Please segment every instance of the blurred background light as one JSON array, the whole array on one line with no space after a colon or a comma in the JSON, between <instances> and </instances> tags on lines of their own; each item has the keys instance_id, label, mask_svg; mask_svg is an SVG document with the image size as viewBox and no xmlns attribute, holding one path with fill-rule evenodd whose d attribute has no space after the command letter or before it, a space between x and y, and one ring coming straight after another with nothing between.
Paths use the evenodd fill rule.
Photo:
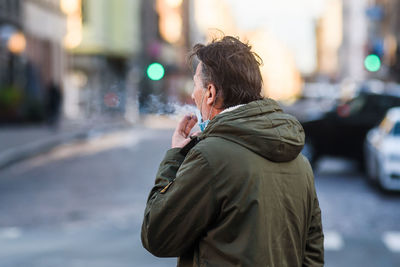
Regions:
<instances>
[{"instance_id":1,"label":"blurred background light","mask_svg":"<svg viewBox=\"0 0 400 267\"><path fill-rule=\"evenodd\" d=\"M25 50L26 46L26 40L24 34L20 32L17 32L13 34L8 41L8 48L11 52L15 54L19 54L23 52Z\"/></svg>"},{"instance_id":2,"label":"blurred background light","mask_svg":"<svg viewBox=\"0 0 400 267\"><path fill-rule=\"evenodd\" d=\"M150 64L147 69L147 75L149 78L149 79L157 81L157 80L161 80L164 76L165 72L164 67L159 63L155 63L157 62Z\"/></svg>"},{"instance_id":3,"label":"blurred background light","mask_svg":"<svg viewBox=\"0 0 400 267\"><path fill-rule=\"evenodd\" d=\"M263 64L260 69L263 77L263 84L264 96L276 99L289 99L300 94L300 91L302 83L302 79L296 66L292 52L288 48L288 47L279 40L272 34L270 32L262 31L259 31L248 34L247 36L253 46L254 50L263 60Z\"/></svg>"},{"instance_id":4,"label":"blurred background light","mask_svg":"<svg viewBox=\"0 0 400 267\"><path fill-rule=\"evenodd\" d=\"M120 104L120 99L118 95L116 93L112 92L109 92L105 94L103 99L105 106L109 107L110 108L115 108L119 106Z\"/></svg>"},{"instance_id":5,"label":"blurred background light","mask_svg":"<svg viewBox=\"0 0 400 267\"><path fill-rule=\"evenodd\" d=\"M78 47L82 40L82 36L80 32L71 32L67 34L64 39L64 44L67 49L72 49Z\"/></svg>"},{"instance_id":6,"label":"blurred background light","mask_svg":"<svg viewBox=\"0 0 400 267\"><path fill-rule=\"evenodd\" d=\"M67 30L66 34L64 38L64 46L68 49L72 49L76 48L81 44L82 40L82 27L81 0L61 0L61 6L62 10L67 14L67 20L66 27L67 25Z\"/></svg>"},{"instance_id":7,"label":"blurred background light","mask_svg":"<svg viewBox=\"0 0 400 267\"><path fill-rule=\"evenodd\" d=\"M370 54L365 58L364 65L367 70L371 72L375 72L379 71L379 70L381 66L381 62L380 58L376 55L374 54Z\"/></svg>"},{"instance_id":8,"label":"blurred background light","mask_svg":"<svg viewBox=\"0 0 400 267\"><path fill-rule=\"evenodd\" d=\"M183 0L166 0L166 3L170 6L175 8L180 6L182 4Z\"/></svg>"},{"instance_id":9,"label":"blurred background light","mask_svg":"<svg viewBox=\"0 0 400 267\"><path fill-rule=\"evenodd\" d=\"M157 0L156 5L156 9L159 15L159 29L161 37L167 42L172 44L177 43L181 40L183 24L181 10L182 0Z\"/></svg>"},{"instance_id":10,"label":"blurred background light","mask_svg":"<svg viewBox=\"0 0 400 267\"><path fill-rule=\"evenodd\" d=\"M164 20L160 20L160 32L162 36L167 42L171 43L175 43L179 41L181 37L182 27L182 19L180 15L172 13L168 15L168 17Z\"/></svg>"},{"instance_id":11,"label":"blurred background light","mask_svg":"<svg viewBox=\"0 0 400 267\"><path fill-rule=\"evenodd\" d=\"M80 7L81 3L81 1L79 0L61 0L60 3L60 7L62 11L66 14L72 14L78 11Z\"/></svg>"}]
</instances>

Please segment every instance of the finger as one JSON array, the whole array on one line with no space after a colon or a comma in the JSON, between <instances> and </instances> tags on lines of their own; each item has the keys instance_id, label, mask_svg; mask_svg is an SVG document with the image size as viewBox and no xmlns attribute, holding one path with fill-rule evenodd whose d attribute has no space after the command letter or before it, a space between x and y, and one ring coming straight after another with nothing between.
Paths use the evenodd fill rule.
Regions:
<instances>
[{"instance_id":1,"label":"finger","mask_svg":"<svg viewBox=\"0 0 400 267\"><path fill-rule=\"evenodd\" d=\"M197 124L198 120L198 119L196 115L194 114L191 115L192 119L196 121Z\"/></svg>"},{"instance_id":2,"label":"finger","mask_svg":"<svg viewBox=\"0 0 400 267\"><path fill-rule=\"evenodd\" d=\"M203 132L199 131L197 131L192 134L190 135L193 136L198 136Z\"/></svg>"},{"instance_id":3,"label":"finger","mask_svg":"<svg viewBox=\"0 0 400 267\"><path fill-rule=\"evenodd\" d=\"M196 125L197 121L197 117L193 115L188 122L186 126L185 133L188 135L194 126Z\"/></svg>"},{"instance_id":4,"label":"finger","mask_svg":"<svg viewBox=\"0 0 400 267\"><path fill-rule=\"evenodd\" d=\"M191 140L189 137L188 139L186 139L182 142L181 147L183 147L187 145Z\"/></svg>"},{"instance_id":5,"label":"finger","mask_svg":"<svg viewBox=\"0 0 400 267\"><path fill-rule=\"evenodd\" d=\"M191 117L189 116L191 115L185 115L180 121L177 126L176 131L180 133L185 133L186 127ZM187 135L186 133L186 135L185 138Z\"/></svg>"}]
</instances>

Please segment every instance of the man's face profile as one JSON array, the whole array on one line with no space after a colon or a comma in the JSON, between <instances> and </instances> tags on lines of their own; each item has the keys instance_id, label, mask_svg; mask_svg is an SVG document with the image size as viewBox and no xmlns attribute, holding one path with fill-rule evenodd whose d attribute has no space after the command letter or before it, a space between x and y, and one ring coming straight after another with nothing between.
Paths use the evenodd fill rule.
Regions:
<instances>
[{"instance_id":1,"label":"man's face profile","mask_svg":"<svg viewBox=\"0 0 400 267\"><path fill-rule=\"evenodd\" d=\"M203 87L202 74L202 63L200 62L197 66L195 74L193 78L194 82L194 88L192 94L192 98L194 101L197 107L201 112L202 110L202 105L203 105L202 101L203 95L205 92Z\"/></svg>"}]
</instances>

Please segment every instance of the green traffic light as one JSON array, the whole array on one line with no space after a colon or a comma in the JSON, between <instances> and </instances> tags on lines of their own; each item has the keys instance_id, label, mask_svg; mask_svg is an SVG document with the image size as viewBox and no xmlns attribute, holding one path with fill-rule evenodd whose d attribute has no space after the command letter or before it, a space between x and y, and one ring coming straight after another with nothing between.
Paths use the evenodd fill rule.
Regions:
<instances>
[{"instance_id":1,"label":"green traffic light","mask_svg":"<svg viewBox=\"0 0 400 267\"><path fill-rule=\"evenodd\" d=\"M157 81L162 79L164 77L165 71L163 66L159 63L153 63L149 65L147 69L147 75L149 78L149 79Z\"/></svg>"},{"instance_id":2,"label":"green traffic light","mask_svg":"<svg viewBox=\"0 0 400 267\"><path fill-rule=\"evenodd\" d=\"M379 70L381 66L381 62L380 58L376 55L375 54L371 54L367 56L364 61L364 65L367 70L371 72L375 72Z\"/></svg>"}]
</instances>

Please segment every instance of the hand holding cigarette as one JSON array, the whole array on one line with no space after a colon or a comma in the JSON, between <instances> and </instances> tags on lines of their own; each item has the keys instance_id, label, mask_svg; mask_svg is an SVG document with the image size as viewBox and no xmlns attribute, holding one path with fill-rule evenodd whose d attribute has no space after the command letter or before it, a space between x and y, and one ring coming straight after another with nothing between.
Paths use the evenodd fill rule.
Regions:
<instances>
[{"instance_id":1,"label":"hand holding cigarette","mask_svg":"<svg viewBox=\"0 0 400 267\"><path fill-rule=\"evenodd\" d=\"M192 129L196 124L197 122L197 117L193 114L188 114L190 115L185 115L178 124L172 137L172 148L181 148L183 147L191 141L190 136L189 136ZM199 133L194 133L195 136Z\"/></svg>"}]
</instances>

